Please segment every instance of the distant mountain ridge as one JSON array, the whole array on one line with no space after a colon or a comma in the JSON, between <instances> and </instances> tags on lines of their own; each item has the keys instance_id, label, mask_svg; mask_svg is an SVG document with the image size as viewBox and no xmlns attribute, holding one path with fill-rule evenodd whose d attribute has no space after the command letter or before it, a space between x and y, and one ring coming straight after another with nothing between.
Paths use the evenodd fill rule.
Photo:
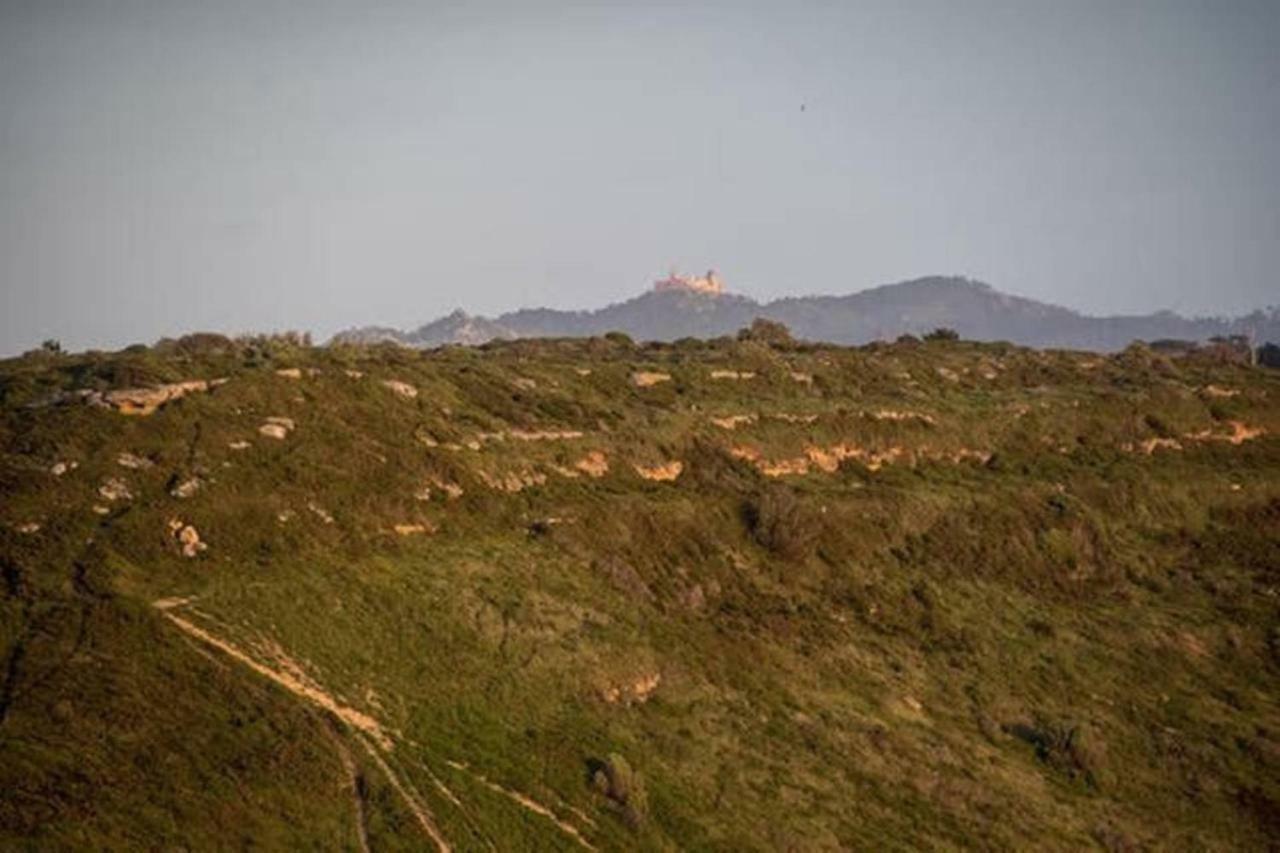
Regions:
<instances>
[{"instance_id":1,"label":"distant mountain ridge","mask_svg":"<svg viewBox=\"0 0 1280 853\"><path fill-rule=\"evenodd\" d=\"M1121 349L1133 341L1169 339L1201 341L1217 336L1248 335L1260 343L1280 340L1280 309L1272 308L1236 318L1186 318L1166 310L1144 315L1090 316L1059 306L1007 294L981 282L959 277L932 276L873 288L842 296L789 297L762 303L744 296L691 287L662 287L596 310L524 309L489 318L469 315L460 310L407 332L378 326L353 329L336 334L333 342L372 343L391 341L424 349L449 344L478 345L491 340L536 337L584 337L619 331L639 340L670 341L685 337L711 338L731 334L760 317L785 323L799 339L854 345L947 327L956 330L964 339L1001 340L1030 346L1109 351Z\"/></svg>"}]
</instances>

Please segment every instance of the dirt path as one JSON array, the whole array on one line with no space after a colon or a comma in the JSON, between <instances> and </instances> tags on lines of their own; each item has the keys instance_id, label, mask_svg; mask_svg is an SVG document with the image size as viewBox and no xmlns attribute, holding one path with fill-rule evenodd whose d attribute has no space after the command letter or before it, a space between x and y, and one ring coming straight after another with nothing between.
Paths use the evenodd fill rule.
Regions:
<instances>
[{"instance_id":1,"label":"dirt path","mask_svg":"<svg viewBox=\"0 0 1280 853\"><path fill-rule=\"evenodd\" d=\"M445 762L451 767L467 774L487 788L512 800L524 808L546 818L552 822L562 831L571 837L587 850L597 849L583 837L577 827L559 817L547 807L518 791L511 790L493 782L461 762L449 760Z\"/></svg>"},{"instance_id":2,"label":"dirt path","mask_svg":"<svg viewBox=\"0 0 1280 853\"><path fill-rule=\"evenodd\" d=\"M371 853L368 838L364 780L346 743L336 729L336 725L331 722L327 726L344 770L347 785L350 789L353 802L357 840L361 853Z\"/></svg>"},{"instance_id":3,"label":"dirt path","mask_svg":"<svg viewBox=\"0 0 1280 853\"><path fill-rule=\"evenodd\" d=\"M330 694L297 672L279 671L263 664L235 645L214 635L172 611L189 603L191 599L162 599L152 604L162 615L186 634L218 650L299 697L327 711L355 731L355 736L392 785L428 836L434 841L440 853L450 853L451 847L437 826L428 808L419 795L393 771L383 758L381 751L391 752L394 743L384 728L372 717L340 703ZM348 753L345 760L351 760Z\"/></svg>"},{"instance_id":4,"label":"dirt path","mask_svg":"<svg viewBox=\"0 0 1280 853\"><path fill-rule=\"evenodd\" d=\"M420 795L392 771L374 744L364 737L357 735L359 741L406 804L424 830L432 839L441 853L450 853L451 847L436 825L427 806L421 799Z\"/></svg>"},{"instance_id":5,"label":"dirt path","mask_svg":"<svg viewBox=\"0 0 1280 853\"><path fill-rule=\"evenodd\" d=\"M241 663L295 695L324 710L353 730L353 735L365 750L441 853L449 853L451 846L441 832L421 794L391 768L381 753L393 751L394 742L388 730L372 716L343 704L318 684L276 644L268 643L260 651L274 658L281 666L276 668L261 662L248 652L173 612L191 604L194 598L165 598L153 602L153 607L185 634ZM464 763L448 760L449 767L468 775L485 787L512 800L523 808L545 818L587 850L596 849L573 824L556 815L551 809L526 795L493 782ZM335 733L339 756L350 779L355 800L358 838L363 853L368 853L365 807L357 767L342 738ZM428 768L424 768L442 795L462 811L463 803ZM578 813L586 823L593 825L589 818Z\"/></svg>"},{"instance_id":6,"label":"dirt path","mask_svg":"<svg viewBox=\"0 0 1280 853\"><path fill-rule=\"evenodd\" d=\"M389 751L394 747L390 737L376 720L360 711L341 704L331 695L312 684L308 684L292 673L278 671L262 664L234 645L217 637L173 612L172 606L162 607L157 602L157 606L166 618L187 634L219 650L294 694L326 710L348 725L374 739L382 749Z\"/></svg>"}]
</instances>

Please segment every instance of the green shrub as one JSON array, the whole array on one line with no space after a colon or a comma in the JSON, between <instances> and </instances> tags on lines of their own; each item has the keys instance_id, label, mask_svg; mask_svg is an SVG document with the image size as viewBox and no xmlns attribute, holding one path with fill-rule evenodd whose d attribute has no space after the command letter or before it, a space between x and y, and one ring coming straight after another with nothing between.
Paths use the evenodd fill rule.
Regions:
<instances>
[{"instance_id":1,"label":"green shrub","mask_svg":"<svg viewBox=\"0 0 1280 853\"><path fill-rule=\"evenodd\" d=\"M619 809L626 823L634 829L638 829L648 815L648 799L643 777L633 769L624 757L616 753L611 753L605 761L597 764L593 774L593 783L598 790L612 801Z\"/></svg>"},{"instance_id":2,"label":"green shrub","mask_svg":"<svg viewBox=\"0 0 1280 853\"><path fill-rule=\"evenodd\" d=\"M756 318L749 327L740 330L737 337L741 341L753 341L766 344L773 347L788 348L794 346L796 342L787 326L782 323L761 318Z\"/></svg>"},{"instance_id":3,"label":"green shrub","mask_svg":"<svg viewBox=\"0 0 1280 853\"><path fill-rule=\"evenodd\" d=\"M1106 747L1097 734L1086 727L1072 724L1056 722L1038 715L1033 724L1018 723L1006 728L1010 733L1034 747L1037 758L1050 767L1074 779L1080 779L1092 787L1098 787L1106 769Z\"/></svg>"},{"instance_id":4,"label":"green shrub","mask_svg":"<svg viewBox=\"0 0 1280 853\"><path fill-rule=\"evenodd\" d=\"M743 512L744 520L754 539L776 557L793 562L803 561L813 553L820 529L815 517L808 513L791 488L777 483L766 487L747 501Z\"/></svg>"}]
</instances>

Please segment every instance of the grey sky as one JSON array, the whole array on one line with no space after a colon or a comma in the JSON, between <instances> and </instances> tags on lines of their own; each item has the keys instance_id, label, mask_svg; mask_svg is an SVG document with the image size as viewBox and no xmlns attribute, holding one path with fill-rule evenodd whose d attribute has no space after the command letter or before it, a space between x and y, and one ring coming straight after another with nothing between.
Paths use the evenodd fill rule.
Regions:
<instances>
[{"instance_id":1,"label":"grey sky","mask_svg":"<svg viewBox=\"0 0 1280 853\"><path fill-rule=\"evenodd\" d=\"M414 325L458 306L485 313L525 306L592 307L631 296L672 265L694 272L717 266L733 290L757 297L842 292L930 273L964 273L1008 291L1097 313L1171 308L1187 313L1239 313L1280 299L1280 2L1084 2L1080 1L664 4L345 2L170 0L0 0L0 352L11 353L56 336L72 347L117 346L192 330L310 329L322 335L357 324Z\"/></svg>"}]
</instances>

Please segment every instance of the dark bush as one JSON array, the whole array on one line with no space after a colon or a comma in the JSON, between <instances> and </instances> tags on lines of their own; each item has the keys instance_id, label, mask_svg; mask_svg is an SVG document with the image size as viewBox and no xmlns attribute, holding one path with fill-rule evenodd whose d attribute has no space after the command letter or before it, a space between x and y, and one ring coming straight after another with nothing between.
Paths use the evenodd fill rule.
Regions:
<instances>
[{"instance_id":1,"label":"dark bush","mask_svg":"<svg viewBox=\"0 0 1280 853\"><path fill-rule=\"evenodd\" d=\"M1106 764L1106 748L1096 734L1084 727L1053 722L1038 716L1033 724L1017 723L1006 727L1006 731L1034 747L1038 759L1052 768L1070 777L1082 780L1092 787L1099 786Z\"/></svg>"},{"instance_id":2,"label":"dark bush","mask_svg":"<svg viewBox=\"0 0 1280 853\"><path fill-rule=\"evenodd\" d=\"M960 338L959 334L955 330L948 327L938 327L924 336L924 341L956 341Z\"/></svg>"},{"instance_id":3,"label":"dark bush","mask_svg":"<svg viewBox=\"0 0 1280 853\"><path fill-rule=\"evenodd\" d=\"M634 340L624 332L618 331L612 331L607 333L603 336L605 340L619 347L628 348L633 348L635 344Z\"/></svg>"},{"instance_id":4,"label":"dark bush","mask_svg":"<svg viewBox=\"0 0 1280 853\"><path fill-rule=\"evenodd\" d=\"M793 347L796 342L787 326L782 323L761 318L756 318L749 327L740 330L737 337L741 341L754 341L776 347L785 348Z\"/></svg>"},{"instance_id":5,"label":"dark bush","mask_svg":"<svg viewBox=\"0 0 1280 853\"><path fill-rule=\"evenodd\" d=\"M626 823L634 829L642 824L648 813L647 793L643 778L639 773L632 769L624 757L612 752L604 762L597 761L591 762L592 784L619 808Z\"/></svg>"},{"instance_id":6,"label":"dark bush","mask_svg":"<svg viewBox=\"0 0 1280 853\"><path fill-rule=\"evenodd\" d=\"M753 467L743 460L733 456L722 446L706 439L696 439L686 455L686 470L684 481L686 485L710 492L745 494L758 485L760 477Z\"/></svg>"},{"instance_id":7,"label":"dark bush","mask_svg":"<svg viewBox=\"0 0 1280 853\"><path fill-rule=\"evenodd\" d=\"M820 530L816 518L808 513L792 489L781 484L771 484L749 499L744 507L744 520L754 539L775 556L791 562L803 561L813 553Z\"/></svg>"},{"instance_id":8,"label":"dark bush","mask_svg":"<svg viewBox=\"0 0 1280 853\"><path fill-rule=\"evenodd\" d=\"M200 332L185 335L177 339L174 345L175 349L182 354L192 356L221 355L234 353L236 347L232 340L224 335L206 332Z\"/></svg>"}]
</instances>

